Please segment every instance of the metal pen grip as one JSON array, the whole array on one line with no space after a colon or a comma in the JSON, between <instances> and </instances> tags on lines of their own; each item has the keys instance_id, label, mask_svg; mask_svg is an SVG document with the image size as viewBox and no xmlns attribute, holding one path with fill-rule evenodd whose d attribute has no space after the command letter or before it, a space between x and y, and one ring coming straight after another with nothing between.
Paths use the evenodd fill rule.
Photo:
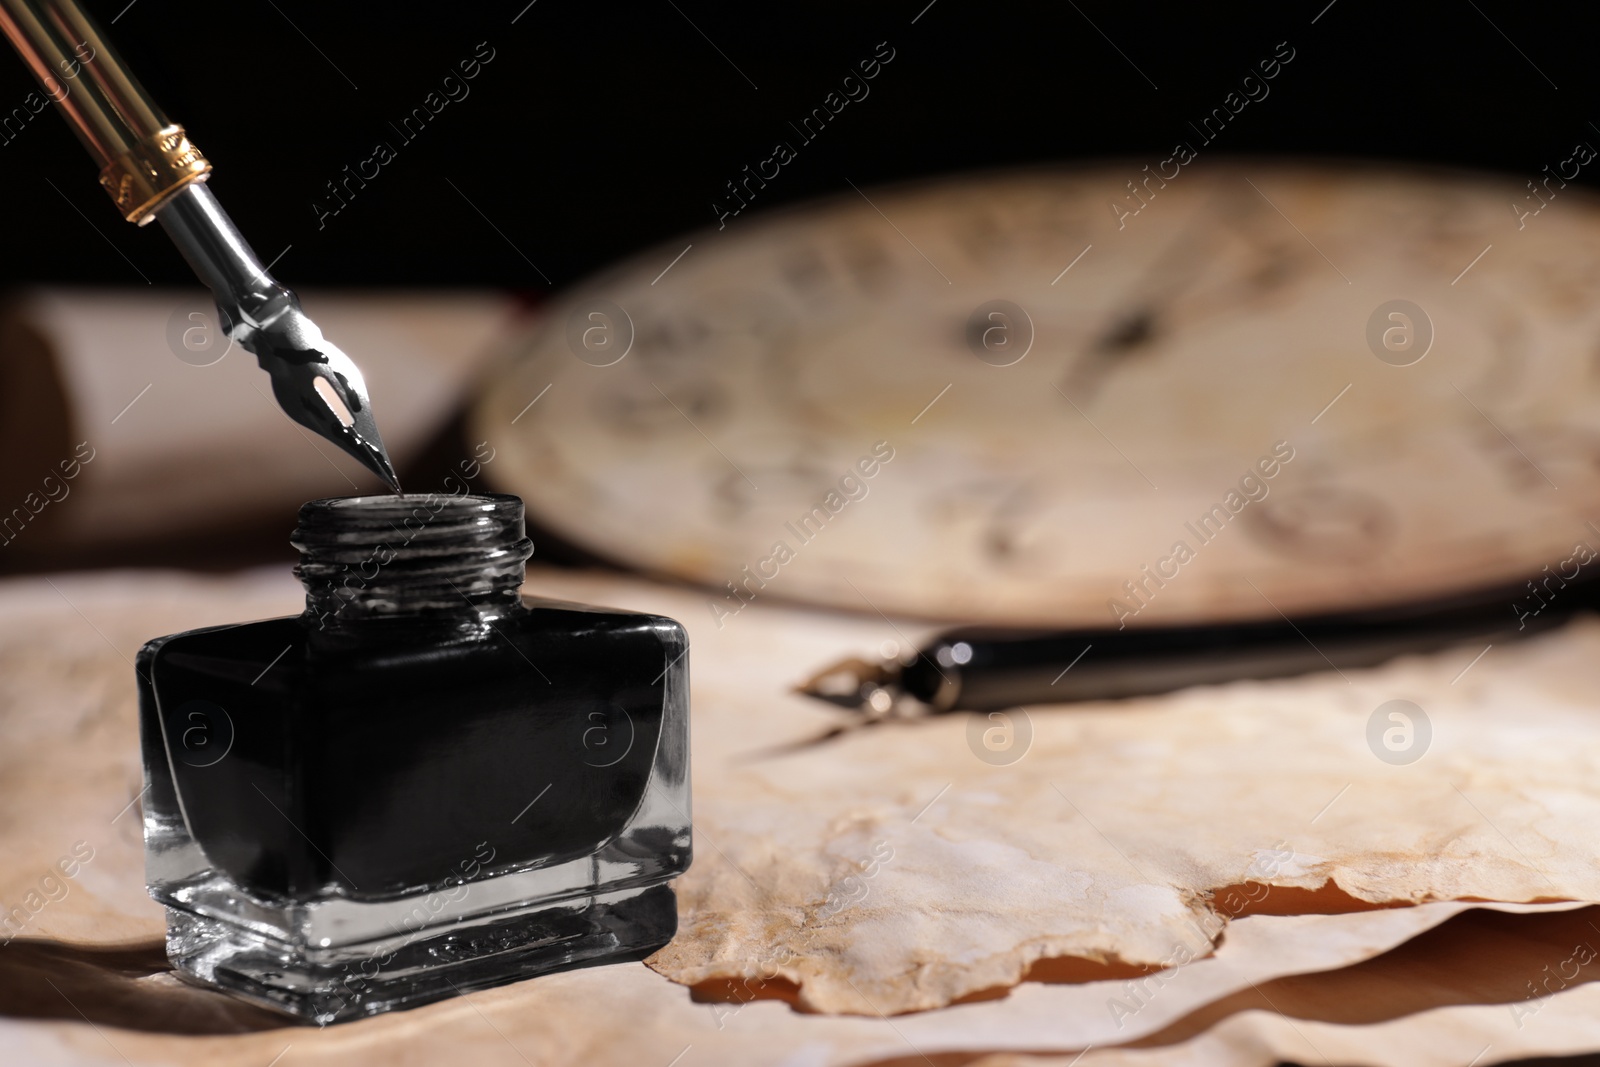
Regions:
<instances>
[{"instance_id":1,"label":"metal pen grip","mask_svg":"<svg viewBox=\"0 0 1600 1067\"><path fill-rule=\"evenodd\" d=\"M33 72L47 96L54 101L100 168L100 181L126 219L143 225L166 200L192 181L203 180L210 170L210 164L188 139L181 125L171 124L74 0L0 0L0 28Z\"/></svg>"}]
</instances>

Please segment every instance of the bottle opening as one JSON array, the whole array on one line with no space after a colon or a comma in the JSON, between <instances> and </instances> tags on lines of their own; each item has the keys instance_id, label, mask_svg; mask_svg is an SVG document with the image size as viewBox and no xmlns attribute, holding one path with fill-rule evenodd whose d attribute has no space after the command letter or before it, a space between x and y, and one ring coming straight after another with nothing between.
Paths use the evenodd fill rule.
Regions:
<instances>
[{"instance_id":1,"label":"bottle opening","mask_svg":"<svg viewBox=\"0 0 1600 1067\"><path fill-rule=\"evenodd\" d=\"M385 495L319 499L302 506L292 542L302 555L296 573L307 591L307 610L328 628L376 618L437 617L485 622L516 608L526 562L534 548L526 536L523 503L517 496L501 494L465 495L438 493Z\"/></svg>"}]
</instances>

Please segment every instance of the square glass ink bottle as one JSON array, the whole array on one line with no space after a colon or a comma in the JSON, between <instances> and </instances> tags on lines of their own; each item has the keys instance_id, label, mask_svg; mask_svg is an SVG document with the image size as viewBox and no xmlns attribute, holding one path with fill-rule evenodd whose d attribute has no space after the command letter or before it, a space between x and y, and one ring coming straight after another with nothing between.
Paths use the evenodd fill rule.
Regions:
<instances>
[{"instance_id":1,"label":"square glass ink bottle","mask_svg":"<svg viewBox=\"0 0 1600 1067\"><path fill-rule=\"evenodd\" d=\"M677 925L672 879L691 863L687 636L679 623L664 617L518 596L532 544L525 536L522 501L514 496L437 494L326 499L304 505L294 537L308 606L300 616L190 631L150 641L138 655L148 889L168 911L168 957L183 975L320 1024L410 1006L582 962L640 958L671 940Z\"/></svg>"}]
</instances>

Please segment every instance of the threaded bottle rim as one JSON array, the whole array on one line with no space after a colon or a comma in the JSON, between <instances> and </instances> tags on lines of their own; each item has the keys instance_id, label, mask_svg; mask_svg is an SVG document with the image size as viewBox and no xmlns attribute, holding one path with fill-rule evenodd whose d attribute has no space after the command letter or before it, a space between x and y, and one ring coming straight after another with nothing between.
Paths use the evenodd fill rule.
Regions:
<instances>
[{"instance_id":1,"label":"threaded bottle rim","mask_svg":"<svg viewBox=\"0 0 1600 1067\"><path fill-rule=\"evenodd\" d=\"M301 507L292 542L302 555L296 571L306 589L308 612L336 622L409 615L495 615L514 604L533 545L525 533L523 501L512 495L435 493L328 498L310 501Z\"/></svg>"}]
</instances>

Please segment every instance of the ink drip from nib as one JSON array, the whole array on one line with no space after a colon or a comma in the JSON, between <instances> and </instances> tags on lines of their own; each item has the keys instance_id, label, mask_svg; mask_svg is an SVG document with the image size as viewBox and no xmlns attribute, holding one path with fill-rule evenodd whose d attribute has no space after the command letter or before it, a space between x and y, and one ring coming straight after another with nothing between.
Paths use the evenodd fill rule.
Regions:
<instances>
[{"instance_id":1,"label":"ink drip from nib","mask_svg":"<svg viewBox=\"0 0 1600 1067\"><path fill-rule=\"evenodd\" d=\"M148 891L168 909L168 957L185 975L311 1021L328 1022L412 1006L582 962L640 958L670 941L677 925L672 880L692 859L687 736L687 637L678 622L659 616L519 596L529 554L521 499L501 495L403 494L312 501L302 508L294 537L307 608L300 616L191 631L150 641L139 654Z\"/></svg>"}]
</instances>

